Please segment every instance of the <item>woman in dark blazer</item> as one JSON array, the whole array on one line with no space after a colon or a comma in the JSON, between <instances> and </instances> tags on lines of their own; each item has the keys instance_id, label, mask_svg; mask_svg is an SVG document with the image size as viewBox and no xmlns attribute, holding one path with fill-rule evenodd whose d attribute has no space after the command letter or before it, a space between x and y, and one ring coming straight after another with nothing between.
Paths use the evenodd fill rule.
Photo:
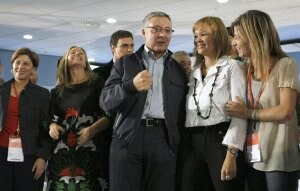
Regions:
<instances>
[{"instance_id":1,"label":"woman in dark blazer","mask_svg":"<svg viewBox=\"0 0 300 191\"><path fill-rule=\"evenodd\" d=\"M37 68L39 61L38 55L34 52L27 48L22 48L13 53L11 61L13 79L6 82L0 87L0 96L1 100L0 105L0 177L0 186L1 190L10 191L35 191L40 190L39 185L43 181L43 177L46 161L49 157L50 152L51 140L46 131L45 127L47 119L50 97L49 90L34 84L30 81L30 77Z\"/></svg>"}]
</instances>

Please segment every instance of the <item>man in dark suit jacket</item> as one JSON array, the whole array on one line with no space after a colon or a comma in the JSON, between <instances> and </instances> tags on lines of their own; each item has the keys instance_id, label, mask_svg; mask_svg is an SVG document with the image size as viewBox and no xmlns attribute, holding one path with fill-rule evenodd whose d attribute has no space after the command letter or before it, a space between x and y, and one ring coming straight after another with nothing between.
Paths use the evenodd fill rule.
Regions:
<instances>
[{"instance_id":1,"label":"man in dark suit jacket","mask_svg":"<svg viewBox=\"0 0 300 191\"><path fill-rule=\"evenodd\" d=\"M98 76L103 78L105 82L107 80L110 74L112 68L115 62L120 59L123 55L125 55L133 53L134 47L133 36L131 32L123 30L118 30L111 35L110 41L110 45L113 55L113 57L111 61L105 65L94 69L94 71ZM102 140L101 148L102 152L107 153L102 156L107 156L107 158L103 159L106 162L105 167L107 167L107 169L105 169L106 173L109 174L109 168L108 170L109 163L108 159L109 155L109 150L112 137L112 127L114 123L114 113L110 113L111 115L111 121L110 128L109 128L102 132L101 140Z\"/></svg>"},{"instance_id":2,"label":"man in dark suit jacket","mask_svg":"<svg viewBox=\"0 0 300 191\"><path fill-rule=\"evenodd\" d=\"M170 57L172 53L168 48L173 31L170 16L162 12L152 12L145 17L142 24L142 32L145 42L134 54L126 55L122 57L114 64L110 75L100 96L100 105L102 109L108 112L116 112L117 114L113 130L113 137L110 149L110 191L174 191L177 149L177 145L179 142L179 132L178 128L184 125L185 111L186 82L184 71L180 64Z\"/></svg>"},{"instance_id":3,"label":"man in dark suit jacket","mask_svg":"<svg viewBox=\"0 0 300 191\"><path fill-rule=\"evenodd\" d=\"M124 55L130 54L133 53L134 47L133 36L131 32L124 30L118 30L111 35L110 41L110 45L113 55L113 59L109 62L103 66L94 69L94 72L98 74L98 76L101 76L104 80L105 81L107 80L110 74L112 67L116 60L118 60Z\"/></svg>"}]
</instances>

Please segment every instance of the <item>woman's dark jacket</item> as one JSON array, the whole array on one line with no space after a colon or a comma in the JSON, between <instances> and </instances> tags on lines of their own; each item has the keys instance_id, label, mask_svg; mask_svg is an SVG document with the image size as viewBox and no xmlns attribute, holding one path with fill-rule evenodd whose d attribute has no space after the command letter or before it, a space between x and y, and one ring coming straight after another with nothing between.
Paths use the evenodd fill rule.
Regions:
<instances>
[{"instance_id":1,"label":"woman's dark jacket","mask_svg":"<svg viewBox=\"0 0 300 191\"><path fill-rule=\"evenodd\" d=\"M50 99L50 95L49 90L34 84L29 81L29 82L19 96L19 120L20 134L22 142L23 151L24 155L35 155L46 160L50 157L51 140L48 134L47 119ZM9 99L10 98L11 86L14 81L13 79L6 82L0 86L0 100L1 98L0 107L0 131L2 131L5 118L7 114Z\"/></svg>"}]
</instances>

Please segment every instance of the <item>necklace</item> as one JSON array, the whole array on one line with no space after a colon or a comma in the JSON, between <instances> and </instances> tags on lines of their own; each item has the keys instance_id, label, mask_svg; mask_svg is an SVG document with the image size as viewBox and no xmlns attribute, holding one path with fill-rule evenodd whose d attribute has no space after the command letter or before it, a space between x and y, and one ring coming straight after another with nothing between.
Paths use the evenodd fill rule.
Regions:
<instances>
[{"instance_id":1,"label":"necklace","mask_svg":"<svg viewBox=\"0 0 300 191\"><path fill-rule=\"evenodd\" d=\"M195 104L197 108L197 115L203 119L205 119L205 120L209 118L211 113L212 107L213 109L212 103L213 91L216 85L216 80L219 74L220 68L220 66L217 67L217 72L214 79L210 93L209 92L210 102L209 111L207 116L202 116L199 105L199 103L196 98L197 94L196 93L196 86L198 81L195 77L194 80L195 80L193 96Z\"/></svg>"}]
</instances>

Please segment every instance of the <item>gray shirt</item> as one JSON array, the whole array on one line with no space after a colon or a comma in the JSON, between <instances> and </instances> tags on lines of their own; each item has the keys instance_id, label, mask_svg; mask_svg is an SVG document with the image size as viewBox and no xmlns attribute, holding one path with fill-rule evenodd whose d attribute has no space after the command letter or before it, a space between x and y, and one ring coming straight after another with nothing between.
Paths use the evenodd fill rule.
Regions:
<instances>
[{"instance_id":1,"label":"gray shirt","mask_svg":"<svg viewBox=\"0 0 300 191\"><path fill-rule=\"evenodd\" d=\"M167 50L164 55L157 59L155 57L152 51L150 50L145 46L145 48L143 54L143 61L148 71L152 76L153 82L151 89L149 89L147 93L147 97L144 109L143 117L141 118L158 118L163 119L165 118L164 111L163 96L162 81L164 66L164 61L167 55Z\"/></svg>"}]
</instances>

